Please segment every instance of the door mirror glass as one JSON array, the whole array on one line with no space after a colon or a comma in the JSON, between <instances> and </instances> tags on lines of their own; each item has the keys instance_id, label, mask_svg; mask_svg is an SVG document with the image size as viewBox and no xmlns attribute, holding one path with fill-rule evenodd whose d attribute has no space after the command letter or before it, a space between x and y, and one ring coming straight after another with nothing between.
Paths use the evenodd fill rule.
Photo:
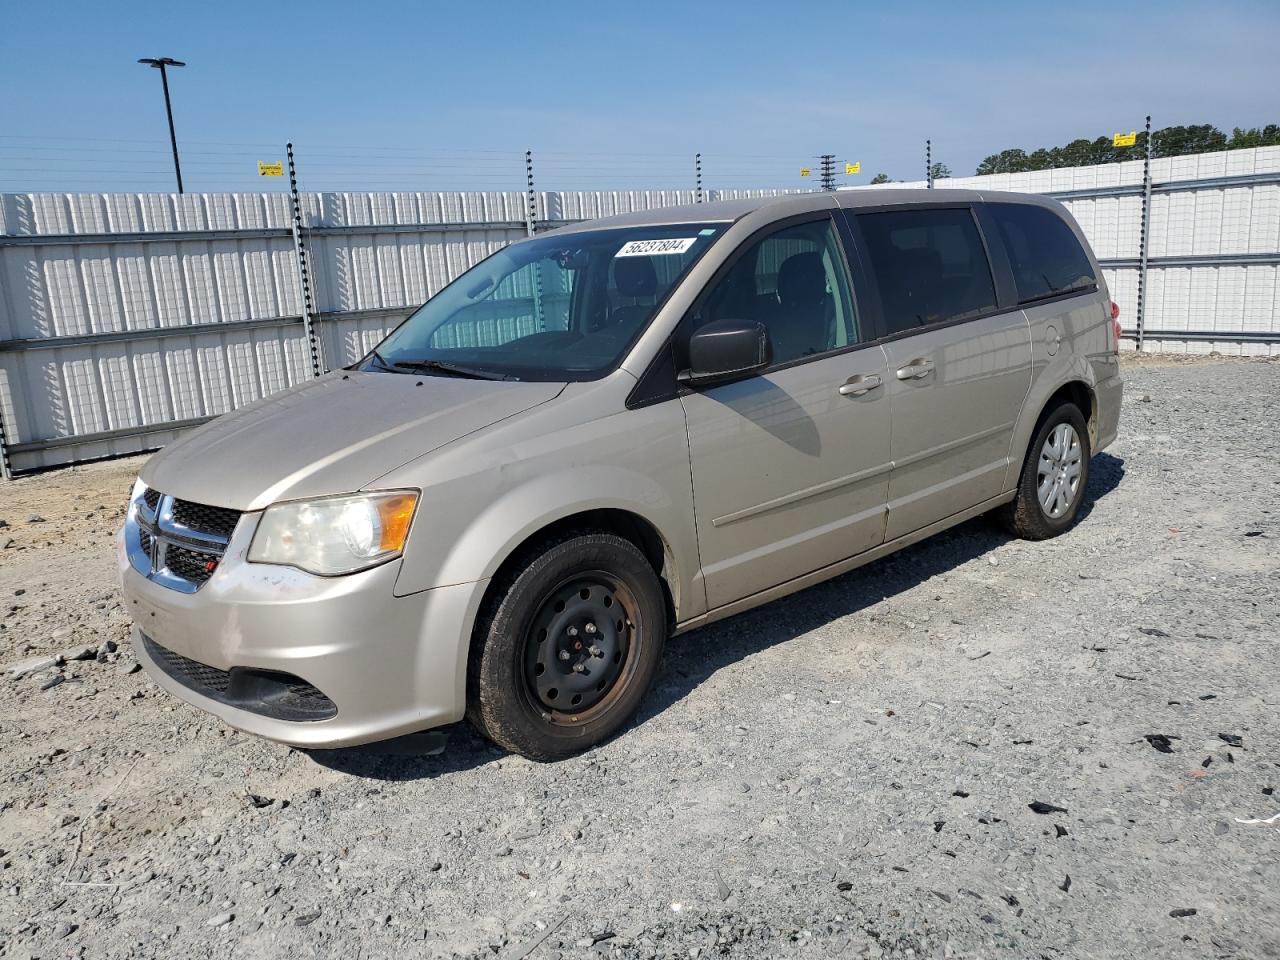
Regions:
<instances>
[{"instance_id":1,"label":"door mirror glass","mask_svg":"<svg viewBox=\"0 0 1280 960\"><path fill-rule=\"evenodd\" d=\"M723 383L755 374L769 366L773 358L768 333L764 324L750 320L723 319L706 324L691 337L688 346L689 368L680 375L680 381L695 387Z\"/></svg>"}]
</instances>

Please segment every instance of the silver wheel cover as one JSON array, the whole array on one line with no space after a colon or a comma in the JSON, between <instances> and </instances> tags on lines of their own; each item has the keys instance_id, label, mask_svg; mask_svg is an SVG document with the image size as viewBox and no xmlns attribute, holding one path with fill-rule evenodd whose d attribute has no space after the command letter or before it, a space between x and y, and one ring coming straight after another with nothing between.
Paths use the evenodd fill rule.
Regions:
<instances>
[{"instance_id":1,"label":"silver wheel cover","mask_svg":"<svg viewBox=\"0 0 1280 960\"><path fill-rule=\"evenodd\" d=\"M1060 423L1051 430L1040 451L1037 466L1037 492L1040 506L1045 515L1052 519L1059 519L1067 513L1075 501L1083 473L1083 451L1079 436L1071 423Z\"/></svg>"}]
</instances>

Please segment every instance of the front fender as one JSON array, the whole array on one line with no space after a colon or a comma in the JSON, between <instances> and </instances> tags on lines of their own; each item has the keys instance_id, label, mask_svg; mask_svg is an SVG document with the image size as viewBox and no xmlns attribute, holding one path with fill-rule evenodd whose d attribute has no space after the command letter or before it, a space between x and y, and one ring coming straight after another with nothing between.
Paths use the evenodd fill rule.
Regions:
<instances>
[{"instance_id":1,"label":"front fender","mask_svg":"<svg viewBox=\"0 0 1280 960\"><path fill-rule=\"evenodd\" d=\"M605 509L626 511L649 523L662 539L666 556L664 573L680 620L705 613L705 593L700 582L687 435L681 406L677 400L599 415L600 398L593 390L574 397L569 390L562 399L455 444L379 481L384 486L406 485L421 488L422 496L406 548L396 594L490 578L523 542L553 523L583 512Z\"/></svg>"},{"instance_id":2,"label":"front fender","mask_svg":"<svg viewBox=\"0 0 1280 960\"><path fill-rule=\"evenodd\" d=\"M441 584L495 577L501 565L538 532L572 516L595 510L618 510L639 517L656 530L664 546L664 576L668 581L679 620L705 612L705 602L695 611L689 608L690 599L701 594L689 574L688 551L696 545L678 543L681 526L692 527L692 515L672 498L671 492L648 476L617 467L594 465L534 477L511 489L476 515L443 559L439 575Z\"/></svg>"}]
</instances>

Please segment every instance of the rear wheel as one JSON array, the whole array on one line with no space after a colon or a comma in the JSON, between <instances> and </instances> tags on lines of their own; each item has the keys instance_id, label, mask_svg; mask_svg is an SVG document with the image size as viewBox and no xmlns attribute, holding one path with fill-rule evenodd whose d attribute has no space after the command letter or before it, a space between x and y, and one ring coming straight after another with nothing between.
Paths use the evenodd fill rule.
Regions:
<instances>
[{"instance_id":1,"label":"rear wheel","mask_svg":"<svg viewBox=\"0 0 1280 960\"><path fill-rule=\"evenodd\" d=\"M468 718L481 732L502 746L533 759L559 759L593 746L614 733L636 710L656 671L666 634L666 611L660 584L652 567L635 544L615 535L601 532L578 532L544 543L530 552L495 589L477 625L469 667Z\"/></svg>"},{"instance_id":2,"label":"rear wheel","mask_svg":"<svg viewBox=\"0 0 1280 960\"><path fill-rule=\"evenodd\" d=\"M1021 473L1015 499L1001 509L1000 518L1009 532L1023 539L1042 540L1057 536L1071 527L1077 518L1087 484L1090 454L1087 426L1082 413L1073 403L1065 402L1049 412L1043 420L1030 446Z\"/></svg>"}]
</instances>

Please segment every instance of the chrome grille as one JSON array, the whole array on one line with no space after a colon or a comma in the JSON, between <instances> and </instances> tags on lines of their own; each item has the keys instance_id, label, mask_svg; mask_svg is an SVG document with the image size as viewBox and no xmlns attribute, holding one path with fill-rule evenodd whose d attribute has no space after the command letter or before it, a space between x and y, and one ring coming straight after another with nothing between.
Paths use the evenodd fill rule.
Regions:
<instances>
[{"instance_id":1,"label":"chrome grille","mask_svg":"<svg viewBox=\"0 0 1280 960\"><path fill-rule=\"evenodd\" d=\"M183 500L175 500L173 511L174 521L183 526L229 539L241 515L239 511L205 505Z\"/></svg>"},{"instance_id":2,"label":"chrome grille","mask_svg":"<svg viewBox=\"0 0 1280 960\"><path fill-rule=\"evenodd\" d=\"M180 592L194 593L213 575L225 551L241 515L239 511L177 499L147 487L131 506L126 540L132 565L149 579Z\"/></svg>"},{"instance_id":3,"label":"chrome grille","mask_svg":"<svg viewBox=\"0 0 1280 960\"><path fill-rule=\"evenodd\" d=\"M168 549L166 557L168 569L177 576L195 583L205 583L216 569L218 559L209 555L171 544Z\"/></svg>"}]
</instances>

